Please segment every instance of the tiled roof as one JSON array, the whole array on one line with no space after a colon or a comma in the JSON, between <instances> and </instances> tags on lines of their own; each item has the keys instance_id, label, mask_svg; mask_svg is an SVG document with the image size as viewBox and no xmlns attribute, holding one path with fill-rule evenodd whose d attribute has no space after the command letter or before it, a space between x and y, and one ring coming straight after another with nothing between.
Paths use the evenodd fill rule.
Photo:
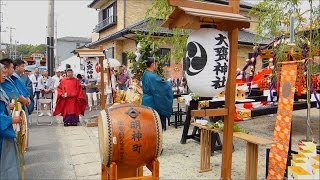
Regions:
<instances>
[{"instance_id":1,"label":"tiled roof","mask_svg":"<svg viewBox=\"0 0 320 180\"><path fill-rule=\"evenodd\" d=\"M137 32L142 33L147 33L151 30L148 27L148 23L150 19L151 18L144 20L136 23L122 30L115 33L102 38L95 42L90 43L85 46L88 47L93 47L98 45L101 43L116 39L124 36L128 34L133 34ZM239 33L239 38L238 40L239 44L252 45L255 43L262 44L267 44L267 42L255 42L255 38L256 36L254 33L247 30L240 30ZM173 34L172 30L171 30L167 28L160 27L158 33L155 33L155 36L170 36ZM156 20L155 24L156 26L160 26L163 22L163 20Z\"/></svg>"},{"instance_id":2,"label":"tiled roof","mask_svg":"<svg viewBox=\"0 0 320 180\"><path fill-rule=\"evenodd\" d=\"M253 6L254 5L243 0L240 0L240 7L242 8L251 9ZM229 0L203 0L205 1L217 3L222 4L227 4ZM94 0L87 6L90 8L92 8L95 4L99 2L101 0Z\"/></svg>"},{"instance_id":3,"label":"tiled roof","mask_svg":"<svg viewBox=\"0 0 320 180\"><path fill-rule=\"evenodd\" d=\"M90 43L91 41L91 39L90 38L80 37L74 37L69 36L65 37L59 38L56 40L61 41L75 42L79 42Z\"/></svg>"},{"instance_id":4,"label":"tiled roof","mask_svg":"<svg viewBox=\"0 0 320 180\"><path fill-rule=\"evenodd\" d=\"M254 5L250 3L245 1L246 0L240 0L240 8L251 9ZM227 5L229 0L204 0L204 1L217 3L222 4L223 4Z\"/></svg>"},{"instance_id":5,"label":"tiled roof","mask_svg":"<svg viewBox=\"0 0 320 180\"><path fill-rule=\"evenodd\" d=\"M99 1L101 0L94 0L87 6L90 8L91 8Z\"/></svg>"}]
</instances>

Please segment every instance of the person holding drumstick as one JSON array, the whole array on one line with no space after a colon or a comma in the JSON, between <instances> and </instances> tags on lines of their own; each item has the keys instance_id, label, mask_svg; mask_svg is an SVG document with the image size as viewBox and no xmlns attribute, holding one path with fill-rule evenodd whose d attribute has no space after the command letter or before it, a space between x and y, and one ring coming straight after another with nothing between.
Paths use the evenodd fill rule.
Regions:
<instances>
[{"instance_id":1,"label":"person holding drumstick","mask_svg":"<svg viewBox=\"0 0 320 180\"><path fill-rule=\"evenodd\" d=\"M21 116L16 116L12 118L10 108L10 100L8 96L2 88L1 84L2 85L6 78L8 69L4 65L0 63L0 179L22 179L21 174L20 167L19 154L17 145L16 134L13 128L12 124L21 123Z\"/></svg>"}]
</instances>

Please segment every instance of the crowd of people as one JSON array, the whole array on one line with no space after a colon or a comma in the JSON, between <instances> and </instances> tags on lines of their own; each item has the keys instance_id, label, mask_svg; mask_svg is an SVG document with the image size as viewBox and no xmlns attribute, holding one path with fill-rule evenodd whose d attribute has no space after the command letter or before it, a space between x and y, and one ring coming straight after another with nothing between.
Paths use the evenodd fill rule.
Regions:
<instances>
[{"instance_id":1,"label":"crowd of people","mask_svg":"<svg viewBox=\"0 0 320 180\"><path fill-rule=\"evenodd\" d=\"M13 124L21 123L22 119L20 116L13 116L12 112L15 106L14 101L21 103L23 109L27 115L27 119L36 109L39 117L45 115L52 116L61 115L65 126L76 126L79 122L79 116L84 114L86 107L88 107L90 112L93 108L98 109L98 102L100 98L99 88L100 78L94 79L86 79L84 75L79 74L75 77L72 69L68 68L64 71L57 70L54 76L50 77L46 69L40 71L37 67L32 72L25 70L25 62L21 60L2 59L0 62L0 119L0 179L20 179L19 161L19 157L17 153L17 147L16 134L13 128ZM140 83L143 90L142 105L150 107L157 111L162 122L162 126L165 131L166 127L166 118L170 117L172 113L173 92L184 92L186 84L185 78L174 80L165 80L159 76L154 72L156 68L156 61L150 57L147 61L147 68ZM123 65L116 70L113 68L109 69L111 77L105 78L105 91L107 104L114 104L113 93L120 90L125 92L130 88L132 81L132 76L129 69ZM5 161L5 166L2 165Z\"/></svg>"},{"instance_id":2,"label":"crowd of people","mask_svg":"<svg viewBox=\"0 0 320 180\"><path fill-rule=\"evenodd\" d=\"M68 69L64 72L57 71L53 77L50 77L47 70L43 70L40 74L39 68L35 68L32 74L25 70L25 62L21 60L14 60L6 58L0 60L0 179L21 179L20 163L17 136L13 125L20 124L25 120L22 116L13 113L20 105L25 113L26 114L27 122L29 122L29 116L35 109L47 109L46 114L50 116L54 108L54 115L62 115L63 117L64 125L76 125L79 121L79 115L84 113L86 106L86 99L83 93L80 81L74 77L72 69ZM43 101L46 103L38 103L42 99L48 99L51 101ZM40 112L39 116L43 116L44 114Z\"/></svg>"}]
</instances>

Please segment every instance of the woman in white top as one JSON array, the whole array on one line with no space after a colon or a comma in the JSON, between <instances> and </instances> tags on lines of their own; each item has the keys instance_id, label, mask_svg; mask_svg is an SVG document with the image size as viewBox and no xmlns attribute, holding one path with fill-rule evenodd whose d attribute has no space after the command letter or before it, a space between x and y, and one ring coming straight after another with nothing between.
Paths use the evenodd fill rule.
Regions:
<instances>
[{"instance_id":1,"label":"woman in white top","mask_svg":"<svg viewBox=\"0 0 320 180\"><path fill-rule=\"evenodd\" d=\"M111 81L110 82L110 77L107 77L109 78L104 81L108 82L106 84L106 86L105 90L107 98L106 99L106 104L108 105L113 104L113 98L112 94L115 90L116 92L116 77L115 77L113 69L111 69L110 72L111 77Z\"/></svg>"}]
</instances>

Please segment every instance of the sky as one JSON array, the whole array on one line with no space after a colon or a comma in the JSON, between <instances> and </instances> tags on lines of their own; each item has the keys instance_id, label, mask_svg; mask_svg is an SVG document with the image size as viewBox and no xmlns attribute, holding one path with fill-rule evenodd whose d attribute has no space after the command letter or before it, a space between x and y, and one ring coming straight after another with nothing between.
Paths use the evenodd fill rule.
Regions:
<instances>
[{"instance_id":1,"label":"sky","mask_svg":"<svg viewBox=\"0 0 320 180\"><path fill-rule=\"evenodd\" d=\"M20 42L17 44L46 44L47 30L46 30L48 19L48 0L1 0L2 4L2 14L3 18L1 23L2 31L7 31L1 33L2 43L9 43L10 31L7 27L11 27L15 28L12 32L13 42L18 41ZM93 0L55 0L55 18L57 18L57 37L73 36L86 37L91 37L91 33L98 21L98 13L96 10L87 7Z\"/></svg>"},{"instance_id":2,"label":"sky","mask_svg":"<svg viewBox=\"0 0 320 180\"><path fill-rule=\"evenodd\" d=\"M9 43L10 35L8 27L16 28L12 31L13 43L18 40L18 44L46 44L47 31L46 31L48 15L47 16L48 8L48 0L0 0L4 4L1 8L3 13L2 14L3 18L1 23L2 31L7 31L1 33L1 43ZM97 10L86 7L94 0L55 0L55 18L57 18L57 37L73 36L86 37L91 37L91 33L98 21L98 14ZM248 2L255 4L261 0L245 0ZM306 1L303 5L306 5Z\"/></svg>"}]
</instances>

